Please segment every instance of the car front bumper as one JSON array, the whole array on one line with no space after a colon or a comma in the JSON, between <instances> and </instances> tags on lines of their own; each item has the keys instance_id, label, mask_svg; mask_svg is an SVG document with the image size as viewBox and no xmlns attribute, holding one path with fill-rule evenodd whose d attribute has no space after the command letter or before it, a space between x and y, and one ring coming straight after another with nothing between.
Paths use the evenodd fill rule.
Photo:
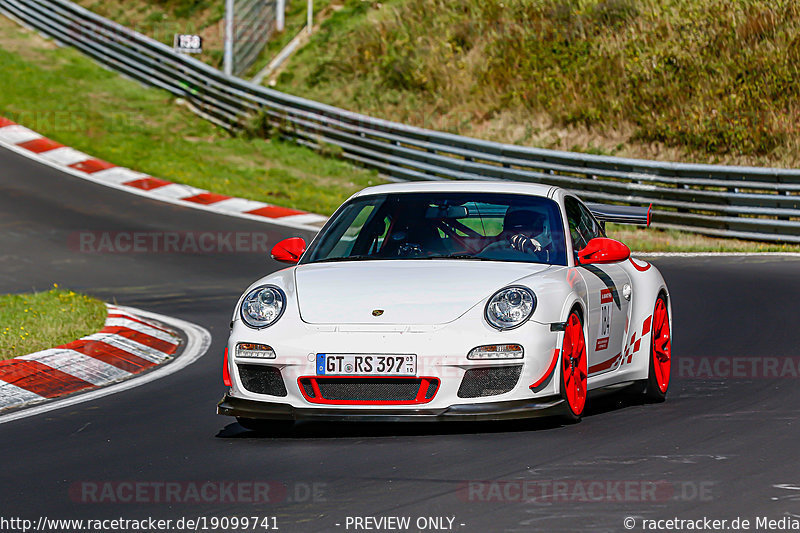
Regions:
<instances>
[{"instance_id":1,"label":"car front bumper","mask_svg":"<svg viewBox=\"0 0 800 533\"><path fill-rule=\"evenodd\" d=\"M309 408L302 408L283 403L268 402L238 398L226 394L217 406L217 413L221 415L255 419L293 420L302 421L402 422L482 421L531 418L562 414L566 409L564 400L559 396L541 398L453 405L445 408L420 408L384 409L378 410L362 407L329 409L317 407Z\"/></svg>"}]
</instances>

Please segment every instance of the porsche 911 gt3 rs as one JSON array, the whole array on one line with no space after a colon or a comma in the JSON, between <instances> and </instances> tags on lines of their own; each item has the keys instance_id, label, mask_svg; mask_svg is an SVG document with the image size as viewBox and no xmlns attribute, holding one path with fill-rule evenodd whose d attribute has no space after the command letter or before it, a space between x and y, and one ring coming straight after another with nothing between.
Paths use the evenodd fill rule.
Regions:
<instances>
[{"instance_id":1,"label":"porsche 911 gt3 rs","mask_svg":"<svg viewBox=\"0 0 800 533\"><path fill-rule=\"evenodd\" d=\"M669 386L671 345L670 294L660 272L649 263L632 258L626 245L605 236L605 222L649 224L649 208L585 204L577 196L557 187L522 183L440 182L383 185L360 191L340 207L308 246L302 238L291 238L274 245L272 257L293 266L265 276L248 287L236 305L222 373L228 390L218 407L218 414L235 416L243 426L254 429L297 420L434 421L520 418L559 413L574 421L580 419L591 391L633 387L653 401L664 400Z\"/></svg>"}]
</instances>

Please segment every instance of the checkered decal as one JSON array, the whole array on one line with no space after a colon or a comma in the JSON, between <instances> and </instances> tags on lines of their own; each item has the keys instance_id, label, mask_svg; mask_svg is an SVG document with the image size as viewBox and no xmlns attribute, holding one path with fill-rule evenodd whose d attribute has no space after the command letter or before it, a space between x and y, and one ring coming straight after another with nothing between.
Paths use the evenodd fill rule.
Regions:
<instances>
[{"instance_id":1,"label":"checkered decal","mask_svg":"<svg viewBox=\"0 0 800 533\"><path fill-rule=\"evenodd\" d=\"M642 340L646 335L650 333L652 317L652 314L644 321L641 334L637 337L637 332L634 332L626 345L625 350L620 360L624 362L624 364L631 364L633 355L640 350Z\"/></svg>"}]
</instances>

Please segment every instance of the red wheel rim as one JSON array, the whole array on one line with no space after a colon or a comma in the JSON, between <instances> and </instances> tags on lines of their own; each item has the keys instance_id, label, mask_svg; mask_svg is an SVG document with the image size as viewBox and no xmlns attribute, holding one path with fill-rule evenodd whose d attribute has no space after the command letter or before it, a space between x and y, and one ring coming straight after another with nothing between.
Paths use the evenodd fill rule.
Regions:
<instances>
[{"instance_id":1,"label":"red wheel rim","mask_svg":"<svg viewBox=\"0 0 800 533\"><path fill-rule=\"evenodd\" d=\"M652 351L654 372L658 387L662 393L666 392L669 384L671 360L671 343L670 334L669 317L665 303L663 299L659 298L656 302L653 324L654 323L652 343Z\"/></svg>"},{"instance_id":2,"label":"red wheel rim","mask_svg":"<svg viewBox=\"0 0 800 533\"><path fill-rule=\"evenodd\" d=\"M562 369L566 400L573 414L578 415L582 414L586 402L587 382L587 361L583 330L579 317L576 313L572 313L569 318L565 332L562 355Z\"/></svg>"}]
</instances>

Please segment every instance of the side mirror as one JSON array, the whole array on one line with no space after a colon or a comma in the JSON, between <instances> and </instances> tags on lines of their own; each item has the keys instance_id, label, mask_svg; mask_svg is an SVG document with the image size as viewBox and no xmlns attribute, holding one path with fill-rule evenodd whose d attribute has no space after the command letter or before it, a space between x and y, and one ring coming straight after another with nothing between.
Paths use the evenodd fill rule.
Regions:
<instances>
[{"instance_id":1,"label":"side mirror","mask_svg":"<svg viewBox=\"0 0 800 533\"><path fill-rule=\"evenodd\" d=\"M292 264L296 264L306 249L306 243L304 239L297 237L285 239L277 243L271 250L271 257L277 261Z\"/></svg>"},{"instance_id":2,"label":"side mirror","mask_svg":"<svg viewBox=\"0 0 800 533\"><path fill-rule=\"evenodd\" d=\"M603 264L620 262L626 260L630 257L630 249L624 244L611 238L594 238L581 250L577 252L579 264L583 265L590 264Z\"/></svg>"}]
</instances>

